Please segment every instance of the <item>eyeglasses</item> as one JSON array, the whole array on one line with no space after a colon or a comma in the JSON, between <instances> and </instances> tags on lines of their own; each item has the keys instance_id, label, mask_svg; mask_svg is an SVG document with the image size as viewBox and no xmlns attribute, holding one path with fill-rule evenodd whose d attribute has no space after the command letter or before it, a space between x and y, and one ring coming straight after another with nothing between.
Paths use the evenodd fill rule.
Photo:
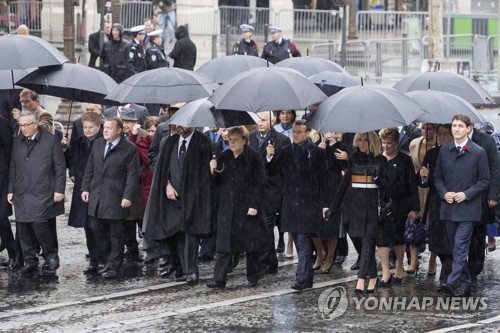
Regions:
<instances>
[{"instance_id":1,"label":"eyeglasses","mask_svg":"<svg viewBox=\"0 0 500 333\"><path fill-rule=\"evenodd\" d=\"M22 128L27 128L33 124L34 124L33 121L32 123L24 124L19 124L19 127Z\"/></svg>"}]
</instances>

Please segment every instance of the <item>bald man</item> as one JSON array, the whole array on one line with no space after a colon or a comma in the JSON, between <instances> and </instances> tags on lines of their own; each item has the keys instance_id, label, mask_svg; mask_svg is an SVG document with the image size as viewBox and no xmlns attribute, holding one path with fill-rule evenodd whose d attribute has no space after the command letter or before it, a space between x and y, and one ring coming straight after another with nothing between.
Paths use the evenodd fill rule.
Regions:
<instances>
[{"instance_id":1,"label":"bald man","mask_svg":"<svg viewBox=\"0 0 500 333\"><path fill-rule=\"evenodd\" d=\"M16 29L16 33L19 35L29 35L29 28L24 24L21 25L17 27L19 28Z\"/></svg>"}]
</instances>

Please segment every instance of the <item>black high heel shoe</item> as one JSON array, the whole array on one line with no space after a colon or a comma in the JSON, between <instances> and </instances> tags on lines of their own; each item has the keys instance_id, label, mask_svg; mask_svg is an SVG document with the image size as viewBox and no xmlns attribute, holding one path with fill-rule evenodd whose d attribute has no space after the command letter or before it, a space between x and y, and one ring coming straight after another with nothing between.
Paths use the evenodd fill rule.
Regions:
<instances>
[{"instance_id":1,"label":"black high heel shoe","mask_svg":"<svg viewBox=\"0 0 500 333\"><path fill-rule=\"evenodd\" d=\"M417 263L417 265L415 269L413 270L407 270L406 273L408 274L412 274L410 275L416 274L417 271L418 273L419 267L419 263Z\"/></svg>"},{"instance_id":2,"label":"black high heel shoe","mask_svg":"<svg viewBox=\"0 0 500 333\"><path fill-rule=\"evenodd\" d=\"M321 274L329 274L333 266L333 263L332 266L331 265L328 269L324 269L318 270L320 271L316 273Z\"/></svg>"},{"instance_id":3,"label":"black high heel shoe","mask_svg":"<svg viewBox=\"0 0 500 333\"><path fill-rule=\"evenodd\" d=\"M380 288L384 288L389 287L392 281L393 277L392 273L387 281L385 281L381 279L380 280L379 282L378 280L377 286Z\"/></svg>"}]
</instances>

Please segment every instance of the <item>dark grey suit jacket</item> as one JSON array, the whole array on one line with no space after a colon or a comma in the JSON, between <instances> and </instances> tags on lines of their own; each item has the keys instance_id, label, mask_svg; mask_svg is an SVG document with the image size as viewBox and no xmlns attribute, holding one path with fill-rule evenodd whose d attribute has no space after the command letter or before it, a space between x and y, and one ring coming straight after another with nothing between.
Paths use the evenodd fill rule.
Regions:
<instances>
[{"instance_id":1,"label":"dark grey suit jacket","mask_svg":"<svg viewBox=\"0 0 500 333\"><path fill-rule=\"evenodd\" d=\"M440 219L448 221L481 221L481 193L487 189L490 183L490 175L486 153L483 148L474 143L469 139L466 144L466 150L458 152L454 140L440 149L434 173L434 184L441 200ZM468 200L461 203L454 202L449 205L443 198L447 192L464 192Z\"/></svg>"}]
</instances>

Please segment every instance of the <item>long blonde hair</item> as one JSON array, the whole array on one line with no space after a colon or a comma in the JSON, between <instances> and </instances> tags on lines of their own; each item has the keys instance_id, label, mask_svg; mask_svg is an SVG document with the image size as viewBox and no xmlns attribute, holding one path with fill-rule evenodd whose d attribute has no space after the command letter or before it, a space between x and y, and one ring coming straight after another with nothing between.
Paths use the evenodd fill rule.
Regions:
<instances>
[{"instance_id":1,"label":"long blonde hair","mask_svg":"<svg viewBox=\"0 0 500 333\"><path fill-rule=\"evenodd\" d=\"M379 136L373 131L370 132L366 133L356 133L353 142L353 146L356 148L360 147L359 146L359 141L364 134L367 134L369 143L368 152L374 156L379 156L382 152L381 144Z\"/></svg>"}]
</instances>

